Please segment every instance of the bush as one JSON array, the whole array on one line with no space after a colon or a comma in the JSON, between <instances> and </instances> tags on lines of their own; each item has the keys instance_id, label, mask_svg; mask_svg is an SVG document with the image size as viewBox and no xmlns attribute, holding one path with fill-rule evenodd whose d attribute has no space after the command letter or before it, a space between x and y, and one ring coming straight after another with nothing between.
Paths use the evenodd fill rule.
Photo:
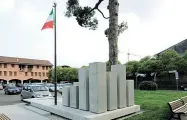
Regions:
<instances>
[{"instance_id":1,"label":"bush","mask_svg":"<svg viewBox=\"0 0 187 120\"><path fill-rule=\"evenodd\" d=\"M158 87L156 83L152 81L144 81L139 84L139 89L142 90L157 90Z\"/></svg>"}]
</instances>

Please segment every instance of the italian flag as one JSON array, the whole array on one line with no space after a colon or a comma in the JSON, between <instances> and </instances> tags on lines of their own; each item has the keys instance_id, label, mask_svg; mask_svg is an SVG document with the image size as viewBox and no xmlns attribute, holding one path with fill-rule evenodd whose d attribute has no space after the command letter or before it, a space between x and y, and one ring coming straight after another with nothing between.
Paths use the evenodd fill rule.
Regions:
<instances>
[{"instance_id":1,"label":"italian flag","mask_svg":"<svg viewBox=\"0 0 187 120\"><path fill-rule=\"evenodd\" d=\"M45 29L52 28L53 30L53 20L54 22L53 17L53 9L52 9L45 23L42 28L42 30Z\"/></svg>"}]
</instances>

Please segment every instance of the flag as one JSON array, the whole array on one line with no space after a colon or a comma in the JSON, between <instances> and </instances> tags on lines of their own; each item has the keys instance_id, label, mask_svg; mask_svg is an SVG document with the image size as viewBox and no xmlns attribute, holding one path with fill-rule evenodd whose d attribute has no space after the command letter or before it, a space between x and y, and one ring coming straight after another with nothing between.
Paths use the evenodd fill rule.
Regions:
<instances>
[{"instance_id":1,"label":"flag","mask_svg":"<svg viewBox=\"0 0 187 120\"><path fill-rule=\"evenodd\" d=\"M45 23L42 28L42 30L45 29L52 28L53 30L53 21L54 23L53 17L54 19L53 14L53 9L52 9Z\"/></svg>"}]
</instances>

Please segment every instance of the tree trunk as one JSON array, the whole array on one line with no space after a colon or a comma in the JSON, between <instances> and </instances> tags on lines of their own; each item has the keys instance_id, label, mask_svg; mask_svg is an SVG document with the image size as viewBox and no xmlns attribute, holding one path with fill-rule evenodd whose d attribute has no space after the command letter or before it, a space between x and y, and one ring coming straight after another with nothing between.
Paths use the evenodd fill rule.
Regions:
<instances>
[{"instance_id":1,"label":"tree trunk","mask_svg":"<svg viewBox=\"0 0 187 120\"><path fill-rule=\"evenodd\" d=\"M109 18L110 16L109 23L109 31L108 35L109 49L109 70L111 69L111 65L114 65L118 63L118 15L119 5L118 0L109 0L109 7L108 5L109 11Z\"/></svg>"}]
</instances>

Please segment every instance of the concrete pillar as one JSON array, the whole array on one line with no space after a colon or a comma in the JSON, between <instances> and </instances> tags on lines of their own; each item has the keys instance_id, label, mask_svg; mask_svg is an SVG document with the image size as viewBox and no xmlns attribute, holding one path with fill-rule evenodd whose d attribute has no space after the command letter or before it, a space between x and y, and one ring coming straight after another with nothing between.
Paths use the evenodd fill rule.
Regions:
<instances>
[{"instance_id":1,"label":"concrete pillar","mask_svg":"<svg viewBox=\"0 0 187 120\"><path fill-rule=\"evenodd\" d=\"M79 86L79 82L73 82L73 85L78 86Z\"/></svg>"},{"instance_id":2,"label":"concrete pillar","mask_svg":"<svg viewBox=\"0 0 187 120\"><path fill-rule=\"evenodd\" d=\"M69 107L70 105L70 86L67 86L63 87L63 88L62 92L63 90L62 99L62 104L65 106Z\"/></svg>"},{"instance_id":3,"label":"concrete pillar","mask_svg":"<svg viewBox=\"0 0 187 120\"><path fill-rule=\"evenodd\" d=\"M129 107L134 105L134 80L128 80L126 81L127 87L127 106Z\"/></svg>"},{"instance_id":4,"label":"concrete pillar","mask_svg":"<svg viewBox=\"0 0 187 120\"><path fill-rule=\"evenodd\" d=\"M119 109L122 108L126 107L126 67L123 65L112 65L111 67L111 71L114 72L118 73L117 74L117 91L118 103L118 107Z\"/></svg>"},{"instance_id":5,"label":"concrete pillar","mask_svg":"<svg viewBox=\"0 0 187 120\"><path fill-rule=\"evenodd\" d=\"M41 84L43 81L44 80L41 80Z\"/></svg>"},{"instance_id":6,"label":"concrete pillar","mask_svg":"<svg viewBox=\"0 0 187 120\"><path fill-rule=\"evenodd\" d=\"M110 72L107 72L107 108L110 112L110 110L114 110L117 109L117 76L116 72L112 72L114 71Z\"/></svg>"},{"instance_id":7,"label":"concrete pillar","mask_svg":"<svg viewBox=\"0 0 187 120\"><path fill-rule=\"evenodd\" d=\"M90 101L89 106L89 108L91 112L98 113L103 113L107 111L107 95L106 78L106 63L96 62L94 63L90 63L89 66L89 103Z\"/></svg>"},{"instance_id":8,"label":"concrete pillar","mask_svg":"<svg viewBox=\"0 0 187 120\"><path fill-rule=\"evenodd\" d=\"M7 84L9 84L9 80L7 80Z\"/></svg>"},{"instance_id":9,"label":"concrete pillar","mask_svg":"<svg viewBox=\"0 0 187 120\"><path fill-rule=\"evenodd\" d=\"M70 87L70 107L78 109L79 105L79 86L73 86L75 85L71 86Z\"/></svg>"},{"instance_id":10,"label":"concrete pillar","mask_svg":"<svg viewBox=\"0 0 187 120\"><path fill-rule=\"evenodd\" d=\"M21 80L21 84L23 84L24 80Z\"/></svg>"},{"instance_id":11,"label":"concrete pillar","mask_svg":"<svg viewBox=\"0 0 187 120\"><path fill-rule=\"evenodd\" d=\"M84 110L89 110L89 75L88 68L80 68L78 73L79 79L79 109Z\"/></svg>"}]
</instances>

